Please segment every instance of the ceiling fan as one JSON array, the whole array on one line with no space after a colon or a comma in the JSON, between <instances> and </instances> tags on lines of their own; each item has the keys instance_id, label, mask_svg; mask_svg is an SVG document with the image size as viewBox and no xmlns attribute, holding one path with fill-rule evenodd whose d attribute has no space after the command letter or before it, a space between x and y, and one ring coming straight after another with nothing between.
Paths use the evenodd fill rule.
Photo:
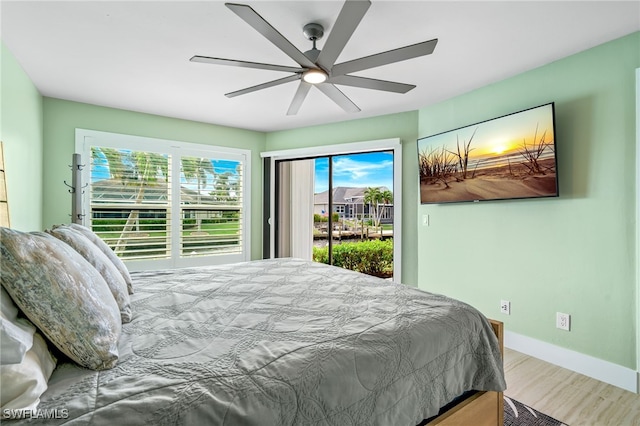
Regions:
<instances>
[{"instance_id":1,"label":"ceiling fan","mask_svg":"<svg viewBox=\"0 0 640 426\"><path fill-rule=\"evenodd\" d=\"M316 49L316 41L322 38L325 29L318 23L310 23L303 27L303 33L313 44L312 50L302 53L298 49L248 5L229 3L224 3L227 7L297 63L299 67L286 66L194 55L189 61L196 62L288 72L294 73L289 76L225 94L229 98L249 93L290 82L300 80L299 86L287 111L287 115L295 115L299 110L311 87L315 86L344 110L348 112L357 112L361 109L335 86L339 85L357 87L399 93L405 93L417 86L413 85L350 75L352 73L429 54L434 51L438 39L431 40L340 63L335 62L372 3L367 0L346 0L330 33L322 50Z\"/></svg>"}]
</instances>

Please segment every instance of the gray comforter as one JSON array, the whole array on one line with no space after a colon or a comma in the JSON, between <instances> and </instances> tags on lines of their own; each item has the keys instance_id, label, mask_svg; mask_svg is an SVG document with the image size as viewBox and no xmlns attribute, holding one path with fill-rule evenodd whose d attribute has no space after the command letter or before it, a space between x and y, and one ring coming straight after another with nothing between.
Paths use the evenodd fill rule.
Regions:
<instances>
[{"instance_id":1,"label":"gray comforter","mask_svg":"<svg viewBox=\"0 0 640 426\"><path fill-rule=\"evenodd\" d=\"M129 425L414 425L438 412L439 408L468 389L504 391L505 385L498 343L487 320L477 310L459 301L338 268L295 259L277 259L214 267L132 273L136 293L132 296L134 321L124 325L119 347L120 357L115 369L95 372L67 363L59 364L39 405L40 410L66 410L68 418L46 421L57 424ZM42 418L32 422L44 425Z\"/></svg>"}]
</instances>

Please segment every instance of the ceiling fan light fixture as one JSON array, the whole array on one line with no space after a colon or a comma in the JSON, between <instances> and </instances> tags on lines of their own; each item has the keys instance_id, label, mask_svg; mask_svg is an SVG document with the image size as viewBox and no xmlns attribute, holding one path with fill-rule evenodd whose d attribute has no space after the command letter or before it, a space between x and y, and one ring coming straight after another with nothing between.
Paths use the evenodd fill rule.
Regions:
<instances>
[{"instance_id":1,"label":"ceiling fan light fixture","mask_svg":"<svg viewBox=\"0 0 640 426\"><path fill-rule=\"evenodd\" d=\"M434 51L438 39L431 40L386 51L336 64L337 60L367 11L371 4L371 0L345 0L333 27L321 51L317 49L316 42L324 36L324 27L317 23L306 24L303 28L303 35L313 43L313 48L303 53L299 50L250 6L245 4L225 3L227 7L296 63L299 67L286 66L239 60L200 56L193 56L190 61L294 73L289 76L225 94L229 98L276 86L293 81L299 81L298 87L286 115L295 115L313 85L346 112L357 112L361 109L333 84L397 93L405 93L417 87L413 85L351 75L349 74L430 54Z\"/></svg>"},{"instance_id":2,"label":"ceiling fan light fixture","mask_svg":"<svg viewBox=\"0 0 640 426\"><path fill-rule=\"evenodd\" d=\"M323 83L328 80L328 75L323 70L317 69L309 69L303 73L302 79L306 82L312 84L318 84Z\"/></svg>"}]
</instances>

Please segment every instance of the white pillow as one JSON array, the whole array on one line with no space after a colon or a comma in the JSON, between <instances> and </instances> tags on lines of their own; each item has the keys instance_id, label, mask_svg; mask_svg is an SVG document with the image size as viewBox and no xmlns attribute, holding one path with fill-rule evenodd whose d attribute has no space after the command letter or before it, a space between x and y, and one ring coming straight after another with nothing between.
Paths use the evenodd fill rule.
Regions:
<instances>
[{"instance_id":1,"label":"white pillow","mask_svg":"<svg viewBox=\"0 0 640 426\"><path fill-rule=\"evenodd\" d=\"M40 397L48 387L48 381L56 365L56 361L51 355L43 338L36 332L33 336L33 345L26 353L21 363L0 366L0 395L1 409L30 410L35 410L40 402Z\"/></svg>"},{"instance_id":2,"label":"white pillow","mask_svg":"<svg viewBox=\"0 0 640 426\"><path fill-rule=\"evenodd\" d=\"M18 310L10 297L4 288L0 286L0 365L14 364L22 362L26 352L32 347L35 328L29 321L23 318L18 318Z\"/></svg>"}]
</instances>

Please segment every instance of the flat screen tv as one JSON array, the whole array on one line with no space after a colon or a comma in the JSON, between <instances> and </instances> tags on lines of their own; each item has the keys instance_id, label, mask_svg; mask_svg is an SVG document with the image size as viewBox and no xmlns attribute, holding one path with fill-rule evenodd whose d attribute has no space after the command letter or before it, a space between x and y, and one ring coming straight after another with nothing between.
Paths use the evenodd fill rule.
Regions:
<instances>
[{"instance_id":1,"label":"flat screen tv","mask_svg":"<svg viewBox=\"0 0 640 426\"><path fill-rule=\"evenodd\" d=\"M418 152L420 184L420 198L422 204L533 198L558 196L557 164L555 138L554 102L430 136L418 139Z\"/></svg>"}]
</instances>

